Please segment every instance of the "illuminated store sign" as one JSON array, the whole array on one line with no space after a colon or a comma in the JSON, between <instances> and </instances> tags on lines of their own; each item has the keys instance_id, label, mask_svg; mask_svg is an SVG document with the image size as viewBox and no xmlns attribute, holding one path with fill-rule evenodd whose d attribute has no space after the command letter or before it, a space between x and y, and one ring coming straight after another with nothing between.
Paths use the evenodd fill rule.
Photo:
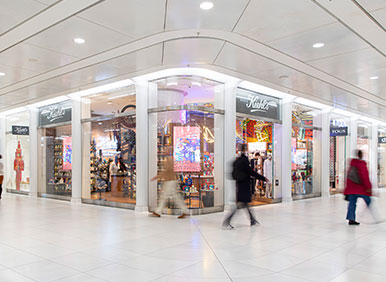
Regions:
<instances>
[{"instance_id":1,"label":"illuminated store sign","mask_svg":"<svg viewBox=\"0 0 386 282\"><path fill-rule=\"evenodd\" d=\"M276 98L265 95L264 94L251 92L239 89L236 96L236 112L260 117L273 119L280 120L280 100Z\"/></svg>"},{"instance_id":2,"label":"illuminated store sign","mask_svg":"<svg viewBox=\"0 0 386 282\"><path fill-rule=\"evenodd\" d=\"M63 102L65 103L60 103L47 106L39 109L40 116L39 125L41 126L54 124L71 121L71 116L72 112L71 107L71 102Z\"/></svg>"},{"instance_id":3,"label":"illuminated store sign","mask_svg":"<svg viewBox=\"0 0 386 282\"><path fill-rule=\"evenodd\" d=\"M386 144L386 137L378 137L378 143L381 144Z\"/></svg>"},{"instance_id":4,"label":"illuminated store sign","mask_svg":"<svg viewBox=\"0 0 386 282\"><path fill-rule=\"evenodd\" d=\"M347 136L348 134L348 127L330 127L330 136L334 137L335 136Z\"/></svg>"},{"instance_id":5,"label":"illuminated store sign","mask_svg":"<svg viewBox=\"0 0 386 282\"><path fill-rule=\"evenodd\" d=\"M12 126L12 135L29 135L29 127L27 126Z\"/></svg>"}]
</instances>

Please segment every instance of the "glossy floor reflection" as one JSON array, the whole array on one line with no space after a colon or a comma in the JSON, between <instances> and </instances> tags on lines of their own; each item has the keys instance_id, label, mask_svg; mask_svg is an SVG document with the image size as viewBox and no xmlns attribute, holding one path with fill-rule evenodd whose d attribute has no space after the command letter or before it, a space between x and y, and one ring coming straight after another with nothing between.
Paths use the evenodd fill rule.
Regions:
<instances>
[{"instance_id":1,"label":"glossy floor reflection","mask_svg":"<svg viewBox=\"0 0 386 282\"><path fill-rule=\"evenodd\" d=\"M43 199L37 199L7 194L0 202L0 282L57 281L65 282L130 281L152 281L156 282L177 281L239 282L244 281L276 282L327 281L339 282L386 281L386 223L371 225L371 218L361 202L358 206L359 219L363 222L360 226L347 226L345 221L346 203L340 194L327 199L315 199L263 206L253 209L262 225L250 228L245 214L241 213L236 217L234 223L236 230L224 230L220 229L223 213L197 216L181 220L167 215L157 219L126 210L88 205L72 205L67 202ZM382 193L376 204L380 214L386 216L386 193Z\"/></svg>"}]
</instances>

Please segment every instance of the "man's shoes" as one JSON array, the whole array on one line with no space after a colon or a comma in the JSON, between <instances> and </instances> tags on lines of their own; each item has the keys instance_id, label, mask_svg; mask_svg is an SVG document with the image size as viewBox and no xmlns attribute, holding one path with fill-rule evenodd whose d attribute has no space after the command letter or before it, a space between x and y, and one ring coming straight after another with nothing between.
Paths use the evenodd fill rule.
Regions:
<instances>
[{"instance_id":1,"label":"man's shoes","mask_svg":"<svg viewBox=\"0 0 386 282\"><path fill-rule=\"evenodd\" d=\"M354 221L356 220L349 220L348 224L351 225L358 225L361 223Z\"/></svg>"},{"instance_id":2,"label":"man's shoes","mask_svg":"<svg viewBox=\"0 0 386 282\"><path fill-rule=\"evenodd\" d=\"M154 213L153 211L151 215L155 217L160 217L161 215L155 212Z\"/></svg>"},{"instance_id":3,"label":"man's shoes","mask_svg":"<svg viewBox=\"0 0 386 282\"><path fill-rule=\"evenodd\" d=\"M222 229L225 230L231 230L236 229L230 224L226 224L222 226Z\"/></svg>"},{"instance_id":4,"label":"man's shoes","mask_svg":"<svg viewBox=\"0 0 386 282\"><path fill-rule=\"evenodd\" d=\"M261 224L255 219L251 221L251 226L257 225Z\"/></svg>"},{"instance_id":5,"label":"man's shoes","mask_svg":"<svg viewBox=\"0 0 386 282\"><path fill-rule=\"evenodd\" d=\"M178 219L182 219L188 216L187 214L183 213L182 215L178 216Z\"/></svg>"}]
</instances>

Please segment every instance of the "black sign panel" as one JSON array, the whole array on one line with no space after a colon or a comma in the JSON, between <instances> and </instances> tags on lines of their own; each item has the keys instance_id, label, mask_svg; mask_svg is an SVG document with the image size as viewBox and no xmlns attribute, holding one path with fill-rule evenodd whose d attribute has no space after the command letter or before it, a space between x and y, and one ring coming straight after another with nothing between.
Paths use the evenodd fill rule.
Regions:
<instances>
[{"instance_id":1,"label":"black sign panel","mask_svg":"<svg viewBox=\"0 0 386 282\"><path fill-rule=\"evenodd\" d=\"M386 137L378 137L378 143L381 144L386 144Z\"/></svg>"},{"instance_id":2,"label":"black sign panel","mask_svg":"<svg viewBox=\"0 0 386 282\"><path fill-rule=\"evenodd\" d=\"M280 120L280 99L279 99L259 93L251 92L239 89L238 89L236 97L236 112L255 116L277 120Z\"/></svg>"},{"instance_id":3,"label":"black sign panel","mask_svg":"<svg viewBox=\"0 0 386 282\"><path fill-rule=\"evenodd\" d=\"M54 124L71 121L72 110L71 107L71 102L65 102L61 103L55 104L40 108L39 110L40 116L39 125L42 126Z\"/></svg>"},{"instance_id":4,"label":"black sign panel","mask_svg":"<svg viewBox=\"0 0 386 282\"><path fill-rule=\"evenodd\" d=\"M12 126L12 135L29 135L29 127L27 126Z\"/></svg>"},{"instance_id":5,"label":"black sign panel","mask_svg":"<svg viewBox=\"0 0 386 282\"><path fill-rule=\"evenodd\" d=\"M347 136L348 134L348 127L330 127L330 136Z\"/></svg>"}]
</instances>

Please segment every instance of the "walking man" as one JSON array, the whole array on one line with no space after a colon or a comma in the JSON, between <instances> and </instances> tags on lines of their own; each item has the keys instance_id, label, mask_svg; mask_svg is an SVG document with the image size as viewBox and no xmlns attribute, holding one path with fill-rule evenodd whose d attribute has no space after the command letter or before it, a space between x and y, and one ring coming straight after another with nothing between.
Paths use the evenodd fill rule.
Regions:
<instances>
[{"instance_id":1,"label":"walking man","mask_svg":"<svg viewBox=\"0 0 386 282\"><path fill-rule=\"evenodd\" d=\"M241 153L239 157L234 161L233 166L232 176L236 181L236 206L233 210L225 219L223 223L223 229L231 229L235 228L231 224L231 220L232 218L239 208L246 208L248 212L251 226L255 225L259 223L255 218L252 213L249 207L249 203L251 202L251 177L257 178L262 181L268 182L269 180L256 172L250 167L247 155L247 147L244 143L241 146Z\"/></svg>"}]
</instances>

